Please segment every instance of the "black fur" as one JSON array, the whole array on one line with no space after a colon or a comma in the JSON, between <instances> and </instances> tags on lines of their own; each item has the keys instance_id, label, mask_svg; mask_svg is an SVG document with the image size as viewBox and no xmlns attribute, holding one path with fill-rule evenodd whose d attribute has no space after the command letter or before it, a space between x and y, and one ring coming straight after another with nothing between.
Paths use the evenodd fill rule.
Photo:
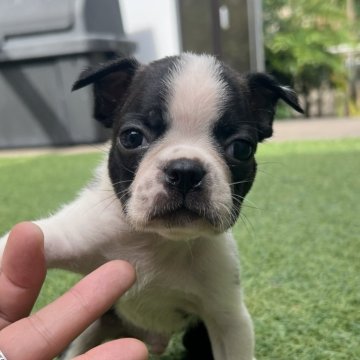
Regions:
<instances>
[{"instance_id":1,"label":"black fur","mask_svg":"<svg viewBox=\"0 0 360 360\"><path fill-rule=\"evenodd\" d=\"M168 125L164 116L166 112L166 101L169 89L167 89L163 82L175 64L177 58L173 57L157 61L137 73L127 91L127 96L126 101L123 107L119 106L114 116L112 147L110 152L109 165L109 173L115 188L117 194L121 197L124 209L126 212L126 204L130 194L127 191L129 187L146 148L136 151L125 151L119 146L118 142L119 136L123 130L132 124L140 129L147 137L149 142L149 146L160 139L165 135Z\"/></svg>"},{"instance_id":2,"label":"black fur","mask_svg":"<svg viewBox=\"0 0 360 360\"><path fill-rule=\"evenodd\" d=\"M270 137L273 133L272 126L274 118L276 104L280 98L297 111L303 114L303 111L299 104L297 96L295 92L289 88L283 87L271 76L267 74L256 73L254 74L249 74L245 77L250 91L250 100L251 107L258 125L259 141L263 141L266 138Z\"/></svg>"},{"instance_id":3,"label":"black fur","mask_svg":"<svg viewBox=\"0 0 360 360\"><path fill-rule=\"evenodd\" d=\"M183 344L185 349L185 353L182 360L214 360L212 353L211 345L208 333L206 328L203 322L198 322L198 323L188 328L184 334L183 339Z\"/></svg>"},{"instance_id":4,"label":"black fur","mask_svg":"<svg viewBox=\"0 0 360 360\"><path fill-rule=\"evenodd\" d=\"M117 59L92 69L85 70L73 87L74 91L89 84L94 83L95 103L94 117L108 127L113 127L113 145L110 152L109 171L115 190L122 202L125 211L129 195L127 191L129 187L146 148L136 151L127 151L119 146L118 139L124 128L132 126L142 131L148 138L149 146L165 135L168 125L164 117L170 89L166 86L164 80L167 76L179 62L179 57L175 56L156 61L143 68L135 59ZM236 137L247 141L252 144L255 153L257 143L272 135L272 126L277 100L282 99L296 110L302 112L295 93L291 90L280 86L276 80L269 75L257 73L241 76L222 63L222 76L229 89L225 113L214 126L214 141L219 150L223 152L233 176L233 194L240 196L234 201L233 214L238 216L243 198L250 189L256 173L256 163L253 155L247 162L234 162L227 158L224 149L232 138Z\"/></svg>"},{"instance_id":5,"label":"black fur","mask_svg":"<svg viewBox=\"0 0 360 360\"><path fill-rule=\"evenodd\" d=\"M89 69L84 70L80 75L79 79L75 82L72 88L73 91L81 88L90 84L94 84L94 118L102 123L106 127L111 128L114 120L114 114L117 108L122 105L125 100L127 90L137 69L138 69L140 65L134 58L127 58L123 59L116 59Z\"/></svg>"},{"instance_id":6,"label":"black fur","mask_svg":"<svg viewBox=\"0 0 360 360\"><path fill-rule=\"evenodd\" d=\"M74 90L90 84L94 84L95 104L94 116L106 126L114 128L109 160L109 174L115 190L125 210L130 195L128 190L141 160L147 150L166 135L169 125L166 119L168 101L171 90L168 83L164 81L175 66L179 66L179 57L169 57L141 67L135 59L119 59L85 71L74 85ZM242 200L251 188L256 174L256 162L254 156L258 143L271 136L276 104L280 98L297 111L302 112L295 93L291 90L280 86L274 78L265 74L250 74L241 76L222 63L221 77L227 86L227 99L225 99L223 115L215 122L212 132L213 144L223 156L232 175L232 191L234 195L232 222L227 225L232 226L240 212ZM211 346L204 323L199 323L187 330L183 340L186 351L186 360L213 360ZM123 146L118 139L129 129L138 129L146 138L146 146L130 150ZM250 156L240 160L228 155L233 140L245 142L251 150Z\"/></svg>"}]
</instances>

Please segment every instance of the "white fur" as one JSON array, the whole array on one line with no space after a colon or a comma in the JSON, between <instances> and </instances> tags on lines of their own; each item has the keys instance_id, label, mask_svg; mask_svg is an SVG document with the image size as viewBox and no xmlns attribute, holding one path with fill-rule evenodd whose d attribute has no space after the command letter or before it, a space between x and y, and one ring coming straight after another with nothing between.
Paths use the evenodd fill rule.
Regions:
<instances>
[{"instance_id":1,"label":"white fur","mask_svg":"<svg viewBox=\"0 0 360 360\"><path fill-rule=\"evenodd\" d=\"M100 177L92 185L81 192L78 198L51 217L36 222L44 231L47 263L49 268L62 268L86 274L107 261L114 259L123 259L129 261L136 268L137 282L116 304L124 319L139 327L165 335L169 335L187 325L182 319L180 311L200 316L208 327L213 345L216 360L252 360L253 339L251 322L244 304L240 290L234 281L239 267L237 250L234 240L229 232L217 236L209 235L186 241L171 241L156 234L135 232L125 222L119 201L115 197L103 163L100 167ZM0 240L1 245L5 244L6 236Z\"/></svg>"},{"instance_id":2,"label":"white fur","mask_svg":"<svg viewBox=\"0 0 360 360\"><path fill-rule=\"evenodd\" d=\"M251 360L253 356L253 334L251 320L243 302L240 287L236 280L239 270L238 254L235 242L229 231L216 231L204 220L196 220L186 228L164 229L161 224L148 222L147 218L150 210L155 206L156 195L164 190L163 185L157 179L160 164L178 157L197 158L207 170L211 204L224 220L223 229L228 227L229 210L231 205L230 176L227 167L210 140L211 124L220 116L226 91L219 74L219 66L213 57L188 55L182 57L177 69L168 77L167 82L172 90L168 105L171 126L165 138L148 151L142 160L130 189L132 194L127 206L128 216L124 214L119 200L115 194L107 172L107 158L99 167L95 181L81 192L77 198L54 215L36 222L42 229L45 235L45 250L48 267L64 268L86 274L109 260L116 259L127 260L136 268L137 282L115 305L121 316L122 333L133 334L151 343L154 349L164 349L168 336L185 327L191 319L184 319L184 312L201 318L207 326L214 354L215 360ZM90 337L86 340L82 337L74 344L66 359L94 344L85 342L97 337L98 325L94 324L87 332ZM0 259L7 237L0 239Z\"/></svg>"},{"instance_id":3,"label":"white fur","mask_svg":"<svg viewBox=\"0 0 360 360\"><path fill-rule=\"evenodd\" d=\"M197 129L201 131L208 132L210 127L221 114L227 89L225 84L220 75L220 66L214 57L207 55L196 55L189 53L182 55L178 64L174 71L169 75L166 81L167 85L171 90L171 94L168 105L170 121L175 125L178 137L182 135L182 129L188 133Z\"/></svg>"},{"instance_id":4,"label":"white fur","mask_svg":"<svg viewBox=\"0 0 360 360\"><path fill-rule=\"evenodd\" d=\"M209 142L207 133L194 131L186 136L184 140L179 140L176 134L176 129L171 128L168 135L165 140L152 148L145 156L139 167L135 178L131 186L131 191L132 195L127 206L129 222L133 225L135 229L143 229L149 231L160 231L164 236L184 239L185 233L189 231L192 235L196 227L196 237L200 233L213 233L213 231L204 220L199 220L189 224L187 227L179 229L173 228L166 231L161 225L157 227L147 221L149 213L153 207L156 207L156 196L162 193L167 193L163 183L153 180L161 176L161 165L177 158L199 159L208 171L209 185L210 201L214 208L219 214L220 218L224 219L223 229L227 228L228 223L226 221L232 205L232 200L230 188L228 185L230 181L230 176L225 164L217 152ZM178 231L180 236L175 236Z\"/></svg>"},{"instance_id":5,"label":"white fur","mask_svg":"<svg viewBox=\"0 0 360 360\"><path fill-rule=\"evenodd\" d=\"M145 155L137 171L137 175L131 186L132 196L128 205L128 219L135 229L159 230L147 222L150 210L154 207L157 195L165 192L163 184L152 179L157 179L161 172L161 165L174 159L178 158L199 159L208 171L210 182L211 205L218 207L215 210L224 221L223 228L227 228L228 224L225 220L231 210L232 203L231 192L229 187L230 175L226 165L211 141L212 126L216 119L220 118L226 96L226 85L220 77L220 66L214 57L207 55L196 55L187 53L182 55L174 70L165 79L166 87L170 89L170 96L168 100L168 120L170 124L170 128L165 139L153 147ZM184 229L172 229L161 233L167 237L183 239L187 230L193 235L195 226L198 230L197 235L201 230L206 233L210 233L207 224L200 220L194 222Z\"/></svg>"}]
</instances>

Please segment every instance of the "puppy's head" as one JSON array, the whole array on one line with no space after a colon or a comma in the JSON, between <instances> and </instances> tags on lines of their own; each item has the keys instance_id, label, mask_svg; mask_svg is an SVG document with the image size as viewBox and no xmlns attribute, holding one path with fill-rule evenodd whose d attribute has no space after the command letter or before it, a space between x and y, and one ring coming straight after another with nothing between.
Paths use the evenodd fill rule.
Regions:
<instances>
[{"instance_id":1,"label":"puppy's head","mask_svg":"<svg viewBox=\"0 0 360 360\"><path fill-rule=\"evenodd\" d=\"M157 232L170 238L192 238L200 235L223 232L234 224L238 216L244 198L250 189L255 177L256 169L255 154L257 143L272 135L272 125L277 101L281 99L298 111L302 112L295 94L292 90L281 86L270 76L263 74L240 75L212 56L204 55L184 54L180 56L166 58L144 66L133 59L120 59L83 72L73 88L77 89L94 83L95 105L95 118L114 131L109 159L109 174L115 190L129 222L135 229Z\"/></svg>"}]
</instances>

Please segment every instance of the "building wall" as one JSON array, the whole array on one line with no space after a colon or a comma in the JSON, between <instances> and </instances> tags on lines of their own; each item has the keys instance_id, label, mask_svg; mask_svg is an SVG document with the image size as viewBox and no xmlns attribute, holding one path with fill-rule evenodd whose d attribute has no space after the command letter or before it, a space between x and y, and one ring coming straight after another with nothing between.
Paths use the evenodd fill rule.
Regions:
<instances>
[{"instance_id":1,"label":"building wall","mask_svg":"<svg viewBox=\"0 0 360 360\"><path fill-rule=\"evenodd\" d=\"M159 58L172 55L179 54L181 48L180 41L180 36L177 13L177 4L176 0L119 0L122 14L124 29L129 38L137 43L137 49L135 55L140 61L146 63Z\"/></svg>"}]
</instances>

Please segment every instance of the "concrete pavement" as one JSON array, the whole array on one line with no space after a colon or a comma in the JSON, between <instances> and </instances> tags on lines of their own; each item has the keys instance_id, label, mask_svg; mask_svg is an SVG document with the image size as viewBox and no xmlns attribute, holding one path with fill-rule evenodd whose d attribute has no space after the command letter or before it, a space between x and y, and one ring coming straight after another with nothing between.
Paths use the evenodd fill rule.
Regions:
<instances>
[{"instance_id":1,"label":"concrete pavement","mask_svg":"<svg viewBox=\"0 0 360 360\"><path fill-rule=\"evenodd\" d=\"M305 119L279 120L274 122L274 134L271 141L284 141L307 140L334 139L349 138L360 138L360 118L321 118L317 119L314 118L310 119Z\"/></svg>"}]
</instances>

